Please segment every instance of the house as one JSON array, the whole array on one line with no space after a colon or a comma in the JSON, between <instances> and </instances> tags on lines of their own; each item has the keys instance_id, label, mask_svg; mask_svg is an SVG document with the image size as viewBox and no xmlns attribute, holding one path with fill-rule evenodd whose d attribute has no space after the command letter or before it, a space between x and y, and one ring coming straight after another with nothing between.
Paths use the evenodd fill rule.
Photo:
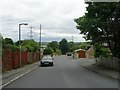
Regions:
<instances>
[{"instance_id":1,"label":"house","mask_svg":"<svg viewBox=\"0 0 120 90\"><path fill-rule=\"evenodd\" d=\"M78 49L74 51L73 57L76 58L86 58L86 50L80 49Z\"/></svg>"},{"instance_id":2,"label":"house","mask_svg":"<svg viewBox=\"0 0 120 90\"><path fill-rule=\"evenodd\" d=\"M73 56L75 58L94 58L94 50L93 46L88 46L86 50L82 49L78 49L74 51Z\"/></svg>"},{"instance_id":3,"label":"house","mask_svg":"<svg viewBox=\"0 0 120 90\"><path fill-rule=\"evenodd\" d=\"M90 46L86 51L86 58L94 58L94 50L93 46Z\"/></svg>"}]
</instances>

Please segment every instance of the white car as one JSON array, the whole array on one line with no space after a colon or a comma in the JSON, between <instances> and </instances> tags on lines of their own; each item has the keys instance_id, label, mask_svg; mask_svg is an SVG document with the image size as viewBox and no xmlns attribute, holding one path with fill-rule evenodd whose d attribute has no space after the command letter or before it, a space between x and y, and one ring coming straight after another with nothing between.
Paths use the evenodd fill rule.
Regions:
<instances>
[{"instance_id":1,"label":"white car","mask_svg":"<svg viewBox=\"0 0 120 90\"><path fill-rule=\"evenodd\" d=\"M45 56L43 56L42 60L40 62L41 66L45 66L48 65L46 66L50 65L53 66L53 58L49 55Z\"/></svg>"}]
</instances>

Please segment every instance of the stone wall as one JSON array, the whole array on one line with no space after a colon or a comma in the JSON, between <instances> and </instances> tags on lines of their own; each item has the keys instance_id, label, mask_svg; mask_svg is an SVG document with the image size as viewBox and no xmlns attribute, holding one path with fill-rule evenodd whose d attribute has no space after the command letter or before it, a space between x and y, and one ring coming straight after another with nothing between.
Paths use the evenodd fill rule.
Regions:
<instances>
[{"instance_id":1,"label":"stone wall","mask_svg":"<svg viewBox=\"0 0 120 90\"><path fill-rule=\"evenodd\" d=\"M103 57L102 57L97 60L96 61L97 64L100 65L104 66L105 67L113 69L120 70L120 60L118 58L112 57L107 58Z\"/></svg>"}]
</instances>

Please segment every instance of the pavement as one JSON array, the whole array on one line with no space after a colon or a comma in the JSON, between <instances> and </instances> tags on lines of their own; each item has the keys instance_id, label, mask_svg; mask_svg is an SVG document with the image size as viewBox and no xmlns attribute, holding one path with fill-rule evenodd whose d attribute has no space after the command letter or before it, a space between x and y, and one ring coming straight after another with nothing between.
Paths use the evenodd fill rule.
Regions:
<instances>
[{"instance_id":1,"label":"pavement","mask_svg":"<svg viewBox=\"0 0 120 90\"><path fill-rule=\"evenodd\" d=\"M28 73L20 78L9 84L4 87L5 88L118 88L118 80L112 79L98 74L88 70L80 66L81 62L83 65L84 60L76 60L71 57L64 55L60 56L58 56L54 58L54 66L48 67L38 67L33 70L29 73Z\"/></svg>"},{"instance_id":2,"label":"pavement","mask_svg":"<svg viewBox=\"0 0 120 90\"><path fill-rule=\"evenodd\" d=\"M11 83L21 77L30 72L39 66L39 62L35 62L35 63L27 65L26 65L23 67L12 70L4 72L3 74L2 72L2 87L3 87Z\"/></svg>"},{"instance_id":3,"label":"pavement","mask_svg":"<svg viewBox=\"0 0 120 90\"><path fill-rule=\"evenodd\" d=\"M39 62L38 62L24 66L24 67L16 69L9 71L6 72L2 74L2 87L18 87L16 88L23 87L36 87L41 88L39 87L45 88L47 83L48 86L47 87L63 88L64 87L74 88L78 88L83 87L81 88L89 87L87 88L93 87L91 88L96 87L98 88L103 87L117 87L117 84L114 84L119 80L120 80L119 75L120 74L116 71L110 70L100 67L96 65L95 64L95 59L73 59L72 57L66 56L57 56L59 57L55 57L55 63L54 67L42 68L38 68L39 64ZM91 82L97 85L95 85L95 86L91 84ZM102 81L107 82L104 84L100 82L104 82ZM112 78L113 80L109 80L108 78ZM38 84L35 85L33 84L37 82ZM91 72L94 72L98 74L94 74ZM114 80L118 80L116 81L112 81ZM105 75L106 77L106 78L104 77ZM101 76L98 75L100 74ZM85 69L87 70L84 70ZM89 77L90 76L92 77ZM52 78L49 78L50 77Z\"/></svg>"},{"instance_id":4,"label":"pavement","mask_svg":"<svg viewBox=\"0 0 120 90\"><path fill-rule=\"evenodd\" d=\"M108 77L113 79L120 80L120 72L113 70L105 68L99 65L95 64L95 59L94 58L92 59L77 59L81 61L79 63L81 64L79 65L86 69L94 72Z\"/></svg>"}]
</instances>

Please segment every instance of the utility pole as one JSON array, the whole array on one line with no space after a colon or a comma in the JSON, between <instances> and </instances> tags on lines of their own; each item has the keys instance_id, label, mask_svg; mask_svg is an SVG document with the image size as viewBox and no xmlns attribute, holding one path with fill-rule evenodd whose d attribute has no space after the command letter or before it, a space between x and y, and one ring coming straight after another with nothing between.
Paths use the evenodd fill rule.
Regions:
<instances>
[{"instance_id":1,"label":"utility pole","mask_svg":"<svg viewBox=\"0 0 120 90\"><path fill-rule=\"evenodd\" d=\"M73 38L73 34L72 37L72 43L74 41Z\"/></svg>"},{"instance_id":2,"label":"utility pole","mask_svg":"<svg viewBox=\"0 0 120 90\"><path fill-rule=\"evenodd\" d=\"M41 59L41 23L40 26L40 32L39 43L39 50L40 54L39 55L39 59Z\"/></svg>"},{"instance_id":3,"label":"utility pole","mask_svg":"<svg viewBox=\"0 0 120 90\"><path fill-rule=\"evenodd\" d=\"M30 38L32 41L33 34L32 29L35 28L31 26L30 29Z\"/></svg>"},{"instance_id":4,"label":"utility pole","mask_svg":"<svg viewBox=\"0 0 120 90\"><path fill-rule=\"evenodd\" d=\"M22 63L21 58L21 25L28 25L28 23L23 23L19 24L19 58L20 68Z\"/></svg>"}]
</instances>

